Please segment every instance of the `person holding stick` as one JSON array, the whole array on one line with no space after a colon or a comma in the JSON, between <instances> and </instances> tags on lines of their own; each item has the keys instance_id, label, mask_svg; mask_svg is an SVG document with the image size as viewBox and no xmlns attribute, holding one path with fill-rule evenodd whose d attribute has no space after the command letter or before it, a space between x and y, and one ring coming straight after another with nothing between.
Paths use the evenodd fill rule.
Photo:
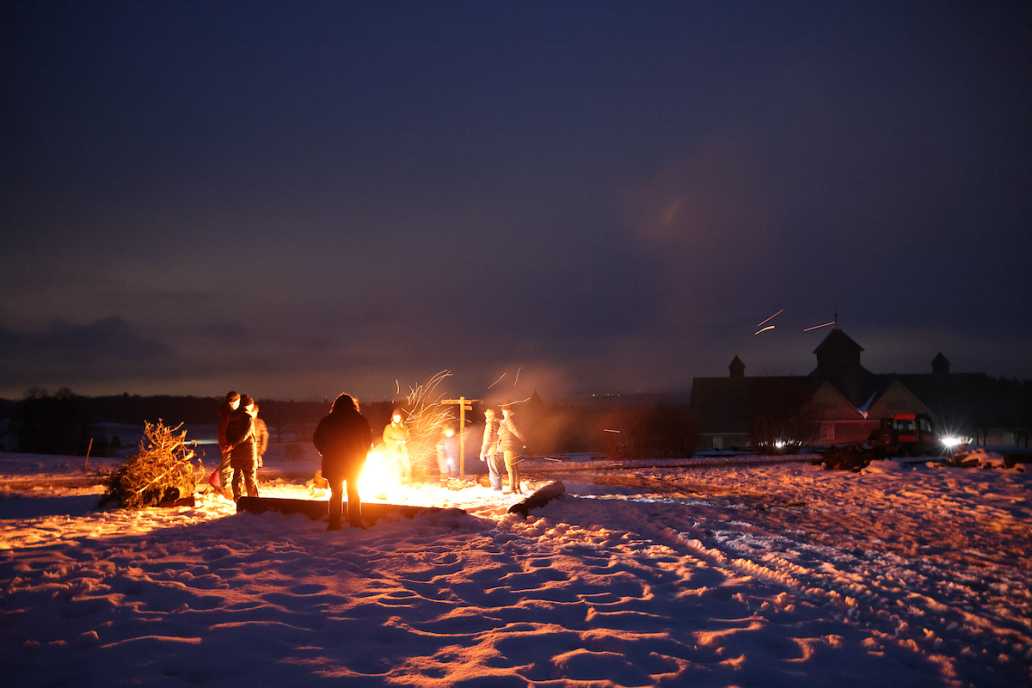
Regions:
<instances>
[{"instance_id":1,"label":"person holding stick","mask_svg":"<svg viewBox=\"0 0 1032 688\"><path fill-rule=\"evenodd\" d=\"M239 500L245 488L248 496L259 497L256 479L258 460L258 440L255 426L256 406L253 399L246 394L241 397L239 409L230 416L226 431L226 439L229 446L229 459L232 470L232 492L234 500Z\"/></svg>"}]
</instances>

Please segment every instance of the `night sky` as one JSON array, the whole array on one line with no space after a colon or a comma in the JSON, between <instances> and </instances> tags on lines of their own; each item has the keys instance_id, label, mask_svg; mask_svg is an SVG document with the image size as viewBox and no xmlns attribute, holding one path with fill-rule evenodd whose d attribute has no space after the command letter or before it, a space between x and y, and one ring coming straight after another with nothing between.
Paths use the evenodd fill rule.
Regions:
<instances>
[{"instance_id":1,"label":"night sky","mask_svg":"<svg viewBox=\"0 0 1032 688\"><path fill-rule=\"evenodd\" d=\"M809 373L822 332L803 334L801 328L833 318L867 350L863 362L875 372L924 372L941 349L959 370L1032 377L1032 12L1028 3L544 3L395 3L24 2L8 12L0 273L0 396L19 397L31 386L69 386L80 393L220 393L231 386L264 397L318 399L346 390L377 400L444 367L456 370L454 389L476 396L503 371L523 370L512 395L685 390L694 375L722 375L737 352L753 374ZM755 337L756 324L781 307L777 330Z\"/></svg>"}]
</instances>

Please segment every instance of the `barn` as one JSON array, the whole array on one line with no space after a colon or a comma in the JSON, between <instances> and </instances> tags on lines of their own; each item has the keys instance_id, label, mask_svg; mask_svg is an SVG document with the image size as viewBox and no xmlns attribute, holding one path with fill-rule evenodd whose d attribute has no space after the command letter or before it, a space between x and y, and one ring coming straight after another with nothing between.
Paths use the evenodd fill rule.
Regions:
<instances>
[{"instance_id":1,"label":"barn","mask_svg":"<svg viewBox=\"0 0 1032 688\"><path fill-rule=\"evenodd\" d=\"M932 359L930 373L878 374L865 369L861 360L864 348L836 325L813 351L817 365L808 376L747 376L745 362L737 355L731 360L727 377L698 377L693 380L690 405L698 430L698 448L704 450L755 448L778 440L793 441L815 446L827 446L865 441L882 421L903 413L928 417L939 432L965 433L983 443L1028 447L1032 382L995 379L984 373L952 373L949 360L940 352Z\"/></svg>"}]
</instances>

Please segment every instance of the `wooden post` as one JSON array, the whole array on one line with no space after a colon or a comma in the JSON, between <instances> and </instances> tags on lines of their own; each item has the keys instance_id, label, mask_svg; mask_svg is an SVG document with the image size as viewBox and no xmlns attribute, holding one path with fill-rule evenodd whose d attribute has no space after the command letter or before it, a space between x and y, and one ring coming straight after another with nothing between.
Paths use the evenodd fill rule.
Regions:
<instances>
[{"instance_id":1,"label":"wooden post","mask_svg":"<svg viewBox=\"0 0 1032 688\"><path fill-rule=\"evenodd\" d=\"M459 449L460 471L460 479L465 478L464 462L465 464L465 412L466 406L464 397L460 396L459 413L460 418L459 421Z\"/></svg>"},{"instance_id":2,"label":"wooden post","mask_svg":"<svg viewBox=\"0 0 1032 688\"><path fill-rule=\"evenodd\" d=\"M88 464L94 438L91 436L88 443L87 449L85 454L83 468L83 472L88 471Z\"/></svg>"}]
</instances>

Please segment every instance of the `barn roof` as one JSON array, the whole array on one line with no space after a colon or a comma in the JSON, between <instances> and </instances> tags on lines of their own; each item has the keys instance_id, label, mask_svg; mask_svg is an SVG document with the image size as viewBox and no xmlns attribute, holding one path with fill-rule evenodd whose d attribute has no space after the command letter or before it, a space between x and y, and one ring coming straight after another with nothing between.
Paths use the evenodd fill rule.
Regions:
<instances>
[{"instance_id":1,"label":"barn roof","mask_svg":"<svg viewBox=\"0 0 1032 688\"><path fill-rule=\"evenodd\" d=\"M818 354L830 348L835 349L846 349L860 351L864 351L863 347L837 327L834 327L816 348L813 353Z\"/></svg>"}]
</instances>

